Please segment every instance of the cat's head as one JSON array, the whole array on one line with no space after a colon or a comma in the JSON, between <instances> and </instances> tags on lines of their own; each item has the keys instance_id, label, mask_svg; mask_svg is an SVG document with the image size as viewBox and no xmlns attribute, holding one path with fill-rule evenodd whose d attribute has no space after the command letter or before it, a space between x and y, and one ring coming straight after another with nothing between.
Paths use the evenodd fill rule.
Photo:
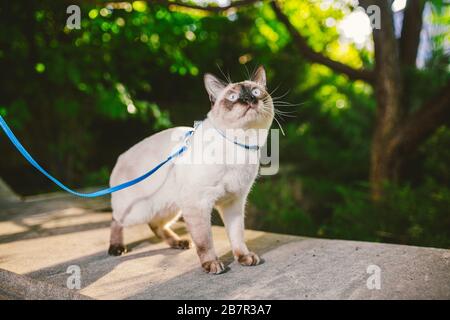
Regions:
<instances>
[{"instance_id":1,"label":"cat's head","mask_svg":"<svg viewBox=\"0 0 450 320\"><path fill-rule=\"evenodd\" d=\"M257 129L268 129L272 122L274 114L274 108L272 100L266 89L266 74L264 69L261 65L253 75L250 80L234 83L225 83L214 76L210 74L205 74L204 81L212 106L211 110L208 115L213 122L226 128L231 128L248 129L252 128Z\"/></svg>"}]
</instances>

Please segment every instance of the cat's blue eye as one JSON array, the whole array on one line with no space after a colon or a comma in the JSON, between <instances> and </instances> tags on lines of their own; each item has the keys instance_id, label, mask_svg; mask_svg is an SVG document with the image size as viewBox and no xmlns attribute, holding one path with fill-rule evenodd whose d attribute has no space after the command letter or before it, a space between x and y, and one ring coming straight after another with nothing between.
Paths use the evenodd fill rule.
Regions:
<instances>
[{"instance_id":1,"label":"cat's blue eye","mask_svg":"<svg viewBox=\"0 0 450 320\"><path fill-rule=\"evenodd\" d=\"M236 93L232 93L228 95L227 99L232 102L234 102L238 99L238 95Z\"/></svg>"},{"instance_id":2,"label":"cat's blue eye","mask_svg":"<svg viewBox=\"0 0 450 320\"><path fill-rule=\"evenodd\" d=\"M261 90L257 88L254 88L252 91L252 95L255 97L259 97L261 94Z\"/></svg>"}]
</instances>

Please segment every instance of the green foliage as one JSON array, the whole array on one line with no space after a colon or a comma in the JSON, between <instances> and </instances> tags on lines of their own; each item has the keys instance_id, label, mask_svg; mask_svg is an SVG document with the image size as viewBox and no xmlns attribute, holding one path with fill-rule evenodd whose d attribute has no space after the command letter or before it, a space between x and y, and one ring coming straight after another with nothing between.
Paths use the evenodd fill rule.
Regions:
<instances>
[{"instance_id":1,"label":"green foliage","mask_svg":"<svg viewBox=\"0 0 450 320\"><path fill-rule=\"evenodd\" d=\"M254 188L250 196L250 202L253 207L252 211L257 213L256 217L249 216L251 225L255 228L268 230L275 232L308 235L313 236L315 232L315 225L309 213L301 207L301 185L298 180L281 177L280 179L267 181L260 181Z\"/></svg>"},{"instance_id":2,"label":"green foliage","mask_svg":"<svg viewBox=\"0 0 450 320\"><path fill-rule=\"evenodd\" d=\"M326 234L331 237L398 243L427 246L442 247L450 247L450 239L447 234L450 227L450 188L437 184L434 180L429 180L424 185L414 188L408 185L400 187L391 185L386 185L386 196L375 206L368 197L367 186L342 187L338 190L342 199L334 207L332 218L326 228Z\"/></svg>"},{"instance_id":3,"label":"green foliage","mask_svg":"<svg viewBox=\"0 0 450 320\"><path fill-rule=\"evenodd\" d=\"M302 179L290 176L285 176L274 181L261 181L255 186L250 197L251 208L248 219L251 225L256 228L275 232L295 234L307 236L396 243L436 247L450 247L450 238L448 232L450 228L450 188L434 181L430 178L422 185L415 187L408 185L399 186L393 185L386 185L386 196L375 205L369 196L369 188L367 183L356 183L349 185L330 184L327 180Z\"/></svg>"},{"instance_id":4,"label":"green foliage","mask_svg":"<svg viewBox=\"0 0 450 320\"><path fill-rule=\"evenodd\" d=\"M437 131L420 149L419 155L423 160L421 163L423 167L423 171L427 172L427 176L431 177L436 182L445 186L450 186L450 147L450 130L446 127L442 126Z\"/></svg>"}]
</instances>

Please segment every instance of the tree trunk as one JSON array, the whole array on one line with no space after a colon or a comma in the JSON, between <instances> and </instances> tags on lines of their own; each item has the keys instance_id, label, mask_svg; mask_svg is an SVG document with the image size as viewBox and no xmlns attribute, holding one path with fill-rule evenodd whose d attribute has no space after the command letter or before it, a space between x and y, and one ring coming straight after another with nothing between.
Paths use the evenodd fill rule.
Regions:
<instances>
[{"instance_id":1,"label":"tree trunk","mask_svg":"<svg viewBox=\"0 0 450 320\"><path fill-rule=\"evenodd\" d=\"M404 90L405 82L401 69L414 68L419 44L422 25L422 14L426 0L409 0L405 12L399 50L399 43L395 36L391 0L360 0L358 4L367 10L372 4L380 8L380 28L372 30L375 50L375 67L373 71L362 69L355 69L333 60L314 50L309 46L306 38L291 24L289 17L285 14L277 1L272 1L271 6L278 20L285 25L294 43L303 57L314 63L318 63L326 66L337 72L343 73L353 80L362 80L374 85L377 104L375 126L372 140L370 173L371 195L374 200L379 200L382 196L385 182L399 182L401 171L410 154L416 151L419 145L423 142L441 125L445 123L450 114L450 82L443 86L436 96L425 102L420 109L412 114L408 114L409 100Z\"/></svg>"},{"instance_id":2,"label":"tree trunk","mask_svg":"<svg viewBox=\"0 0 450 320\"><path fill-rule=\"evenodd\" d=\"M402 161L402 157L397 151L396 144L392 144L392 140L400 126L402 117L404 116L404 110L401 105L402 89L402 80L400 68L398 44L394 34L393 17L388 2L389 1L381 0L375 3L380 7L381 19L381 29L374 29L373 35L375 50L375 72L376 76L375 91L377 105L375 126L372 143L371 156L370 181L372 198L377 201L382 196L383 184L387 181L396 181Z\"/></svg>"},{"instance_id":3,"label":"tree trunk","mask_svg":"<svg viewBox=\"0 0 450 320\"><path fill-rule=\"evenodd\" d=\"M403 65L409 67L415 67L417 54L420 41L420 35L422 28L422 18L425 2L424 0L415 0L411 1L408 1L404 13L403 23L400 41L400 59Z\"/></svg>"}]
</instances>

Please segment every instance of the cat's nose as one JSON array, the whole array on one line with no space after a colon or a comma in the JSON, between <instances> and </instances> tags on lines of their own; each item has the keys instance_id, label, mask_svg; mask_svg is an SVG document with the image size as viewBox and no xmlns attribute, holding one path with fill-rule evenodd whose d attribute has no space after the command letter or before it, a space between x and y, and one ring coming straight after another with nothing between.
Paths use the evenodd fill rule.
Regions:
<instances>
[{"instance_id":1,"label":"cat's nose","mask_svg":"<svg viewBox=\"0 0 450 320\"><path fill-rule=\"evenodd\" d=\"M255 102L256 102L256 100L253 96L243 95L240 100L244 103L251 105Z\"/></svg>"}]
</instances>

